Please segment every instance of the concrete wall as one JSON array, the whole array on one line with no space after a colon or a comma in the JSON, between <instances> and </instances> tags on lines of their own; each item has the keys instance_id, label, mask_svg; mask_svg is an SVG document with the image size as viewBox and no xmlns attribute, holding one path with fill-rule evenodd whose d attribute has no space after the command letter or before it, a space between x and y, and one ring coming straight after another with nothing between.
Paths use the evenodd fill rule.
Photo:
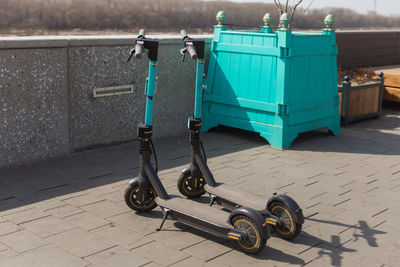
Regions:
<instances>
[{"instance_id":1,"label":"concrete wall","mask_svg":"<svg viewBox=\"0 0 400 267\"><path fill-rule=\"evenodd\" d=\"M94 36L73 37L64 36L60 37L0 37L0 167L52 157L101 145L117 143L136 139L136 126L144 117L144 86L147 73L147 60L126 62L127 55L136 36ZM195 66L191 59L182 64L179 53L182 43L180 39L173 39L169 36L154 36L160 40L158 83L158 89L155 101L154 126L155 136L167 136L181 134L186 131L186 117L192 112ZM369 31L361 32L337 31L337 41L339 48L338 65L342 67L400 64L400 32L390 31ZM134 94L107 97L93 99L92 94L93 88L134 84ZM212 36L201 36L201 38L209 38Z\"/></svg>"},{"instance_id":2,"label":"concrete wall","mask_svg":"<svg viewBox=\"0 0 400 267\"><path fill-rule=\"evenodd\" d=\"M147 60L133 60L127 64L126 60L135 36L114 36L108 37L54 37L0 38L0 167L52 157L101 145L117 143L136 139L137 124L144 119L144 86L147 73ZM164 136L179 135L186 131L187 116L192 112L194 95L195 63L188 59L182 64L179 50L182 46L181 40L160 36L156 36L160 41L158 75L158 87L155 100L154 129L155 136ZM133 94L96 98L92 97L93 88L133 84L135 89Z\"/></svg>"}]
</instances>

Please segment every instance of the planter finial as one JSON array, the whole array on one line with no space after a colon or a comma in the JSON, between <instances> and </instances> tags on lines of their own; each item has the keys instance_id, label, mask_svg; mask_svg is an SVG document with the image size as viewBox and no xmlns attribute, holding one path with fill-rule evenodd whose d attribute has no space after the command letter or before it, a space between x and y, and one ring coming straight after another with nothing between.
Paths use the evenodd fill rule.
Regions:
<instances>
[{"instance_id":1,"label":"planter finial","mask_svg":"<svg viewBox=\"0 0 400 267\"><path fill-rule=\"evenodd\" d=\"M325 28L324 30L327 31L333 31L333 26L335 23L335 19L333 15L329 14L328 14L324 20Z\"/></svg>"},{"instance_id":2,"label":"planter finial","mask_svg":"<svg viewBox=\"0 0 400 267\"><path fill-rule=\"evenodd\" d=\"M384 81L384 73L383 72L379 72L378 74L377 81L379 81L383 83Z\"/></svg>"},{"instance_id":3,"label":"planter finial","mask_svg":"<svg viewBox=\"0 0 400 267\"><path fill-rule=\"evenodd\" d=\"M291 22L291 18L289 14L287 13L283 13L280 18L280 23L281 25L280 30L289 30L289 27Z\"/></svg>"},{"instance_id":4,"label":"planter finial","mask_svg":"<svg viewBox=\"0 0 400 267\"><path fill-rule=\"evenodd\" d=\"M263 18L264 24L265 24L264 28L271 28L271 26L272 18L270 13L266 13Z\"/></svg>"},{"instance_id":5,"label":"planter finial","mask_svg":"<svg viewBox=\"0 0 400 267\"><path fill-rule=\"evenodd\" d=\"M218 12L216 16L216 19L218 23L218 26L223 26L226 20L226 13L222 10Z\"/></svg>"},{"instance_id":6,"label":"planter finial","mask_svg":"<svg viewBox=\"0 0 400 267\"><path fill-rule=\"evenodd\" d=\"M350 83L351 79L352 78L348 75L347 74L344 78L345 82Z\"/></svg>"}]
</instances>

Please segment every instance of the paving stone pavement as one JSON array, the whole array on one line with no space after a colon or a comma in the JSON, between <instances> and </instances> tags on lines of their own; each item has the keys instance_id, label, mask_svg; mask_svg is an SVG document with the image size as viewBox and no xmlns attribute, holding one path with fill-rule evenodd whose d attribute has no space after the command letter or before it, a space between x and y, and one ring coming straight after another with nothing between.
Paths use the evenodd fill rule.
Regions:
<instances>
[{"instance_id":1,"label":"paving stone pavement","mask_svg":"<svg viewBox=\"0 0 400 267\"><path fill-rule=\"evenodd\" d=\"M300 204L306 217L301 236L290 242L281 239L274 233L264 250L257 256L246 255L236 249L232 242L219 239L197 230L169 220L161 232L156 231L162 215L158 208L147 214L137 214L124 205L123 192L129 180L138 174L138 141L116 146L91 150L33 164L0 169L0 266L83 266L243 266L247 265L258 266L399 266L400 248L400 111L387 110L379 119L366 120L342 129L342 136L333 137L323 130L303 134L296 139L291 149L284 151L273 149L256 134L222 127L202 136L209 159L209 164L218 181L228 183L263 196L267 199L275 192L289 194ZM190 152L187 142L187 136L154 139L159 160L161 180L171 194L177 194L176 181L180 171L188 161Z\"/></svg>"}]
</instances>

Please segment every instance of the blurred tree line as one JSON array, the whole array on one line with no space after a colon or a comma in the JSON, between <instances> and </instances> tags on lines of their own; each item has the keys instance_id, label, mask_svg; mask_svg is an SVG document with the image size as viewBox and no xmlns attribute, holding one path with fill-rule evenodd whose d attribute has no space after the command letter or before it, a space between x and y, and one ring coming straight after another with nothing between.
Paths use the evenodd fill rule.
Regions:
<instances>
[{"instance_id":1,"label":"blurred tree line","mask_svg":"<svg viewBox=\"0 0 400 267\"><path fill-rule=\"evenodd\" d=\"M144 28L160 31L167 31L181 28L196 29L203 31L211 31L215 21L215 15L220 10L225 10L228 18L227 22L235 25L258 26L263 24L262 18L265 13L270 12L273 17L273 25L278 25L279 12L274 4L256 3L236 3L221 1L182 0L0 0L0 31L5 32L15 29L48 30L69 30L73 29L92 30L103 30L107 29L130 30ZM319 29L323 27L323 20L327 13L332 13L336 18L336 28L367 28L400 27L400 17L387 17L372 13L364 15L348 9L338 8L320 10L316 9L305 10L300 7L293 24L293 28L304 29Z\"/></svg>"}]
</instances>

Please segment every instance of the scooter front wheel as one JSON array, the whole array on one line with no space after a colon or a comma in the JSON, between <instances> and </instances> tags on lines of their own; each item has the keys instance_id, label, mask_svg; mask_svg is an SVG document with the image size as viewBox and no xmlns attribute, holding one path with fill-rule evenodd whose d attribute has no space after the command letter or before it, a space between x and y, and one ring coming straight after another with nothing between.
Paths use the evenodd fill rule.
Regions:
<instances>
[{"instance_id":1,"label":"scooter front wheel","mask_svg":"<svg viewBox=\"0 0 400 267\"><path fill-rule=\"evenodd\" d=\"M241 250L247 253L252 254L256 254L262 250L265 247L267 240L262 233L262 229L259 229L252 219L247 216L243 215L238 215L232 218L231 222L235 229L245 233L245 238L242 240L235 241Z\"/></svg>"},{"instance_id":2,"label":"scooter front wheel","mask_svg":"<svg viewBox=\"0 0 400 267\"><path fill-rule=\"evenodd\" d=\"M298 236L302 229L302 224L297 223L295 213L284 203L280 201L276 200L269 205L270 212L274 215L279 218L279 223L276 227L275 225L274 228L280 237L284 239L290 240Z\"/></svg>"},{"instance_id":3,"label":"scooter front wheel","mask_svg":"<svg viewBox=\"0 0 400 267\"><path fill-rule=\"evenodd\" d=\"M124 198L127 205L132 209L139 212L146 212L150 211L156 207L157 205L154 199L158 196L157 195L153 187L152 186L148 186L146 190L140 194L139 193L139 183L138 179L134 179L132 183L131 182L125 191Z\"/></svg>"},{"instance_id":4,"label":"scooter front wheel","mask_svg":"<svg viewBox=\"0 0 400 267\"><path fill-rule=\"evenodd\" d=\"M177 186L180 193L185 196L189 198L196 198L202 196L205 192L204 186L206 183L204 178L200 176L200 177L193 178L190 173L187 173L183 172L179 177L177 182Z\"/></svg>"}]
</instances>

